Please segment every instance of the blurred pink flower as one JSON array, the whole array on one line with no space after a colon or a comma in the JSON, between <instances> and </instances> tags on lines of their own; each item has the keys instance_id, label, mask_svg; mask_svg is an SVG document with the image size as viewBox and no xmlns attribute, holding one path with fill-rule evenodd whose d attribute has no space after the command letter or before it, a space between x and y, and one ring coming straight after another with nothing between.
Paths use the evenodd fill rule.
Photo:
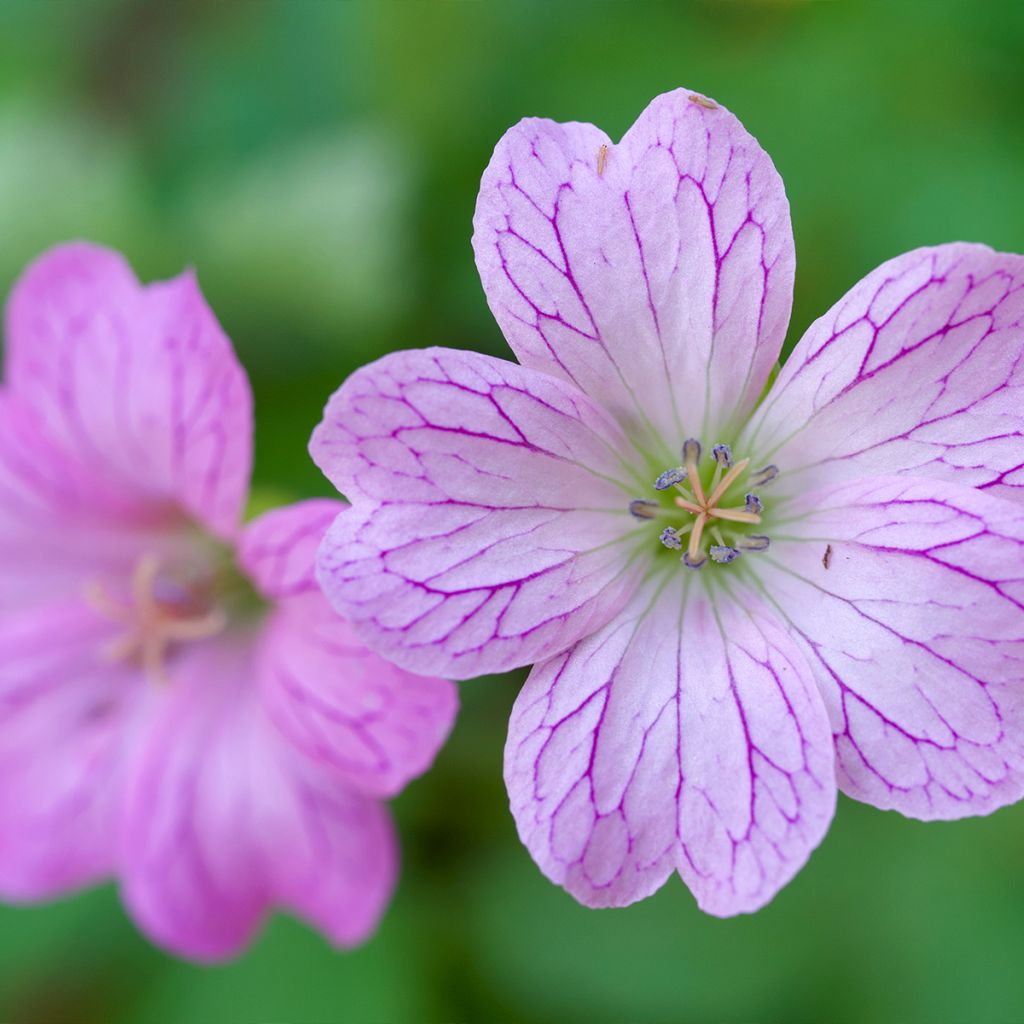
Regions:
<instances>
[{"instance_id":1,"label":"blurred pink flower","mask_svg":"<svg viewBox=\"0 0 1024 1024\"><path fill-rule=\"evenodd\" d=\"M1024 259L967 243L917 250L876 269L809 330L773 383L790 313L795 260L787 198L771 160L731 113L702 96L679 91L656 98L617 145L593 125L526 119L503 136L484 175L475 218L474 248L489 305L522 365L447 348L397 353L355 373L332 399L310 448L318 464L353 503L326 535L317 572L329 598L373 649L409 669L465 677L537 662L512 712L504 770L519 834L544 872L589 906L623 905L647 896L677 870L705 910L722 916L760 908L797 872L829 826L838 787L857 799L927 820L986 813L1024 794Z\"/></svg>"},{"instance_id":2,"label":"blurred pink flower","mask_svg":"<svg viewBox=\"0 0 1024 1024\"><path fill-rule=\"evenodd\" d=\"M457 700L450 682L414 677L369 653L323 600L312 574L315 547L342 504L312 500L274 511L238 528L248 486L253 428L248 380L191 275L142 287L119 255L94 246L72 243L45 254L22 276L7 307L6 385L0 392L0 806L0 894L11 900L34 900L117 875L127 907L146 933L179 954L212 961L240 951L271 907L285 907L314 924L334 943L349 946L368 937L390 896L396 873L396 848L389 817L380 801L427 768L452 725Z\"/></svg>"}]
</instances>

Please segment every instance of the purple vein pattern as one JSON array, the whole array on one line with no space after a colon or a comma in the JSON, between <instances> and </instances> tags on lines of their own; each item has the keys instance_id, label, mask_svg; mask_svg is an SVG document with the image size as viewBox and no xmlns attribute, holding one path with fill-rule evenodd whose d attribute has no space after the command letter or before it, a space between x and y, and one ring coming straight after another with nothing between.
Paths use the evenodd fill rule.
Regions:
<instances>
[{"instance_id":1,"label":"purple vein pattern","mask_svg":"<svg viewBox=\"0 0 1024 1024\"><path fill-rule=\"evenodd\" d=\"M811 327L782 371L772 393L748 427L750 442L787 468L787 481L807 487L816 478L838 479L896 470L948 479L1014 499L1024 485L1024 438L1021 433L1021 411L1024 406L1024 257L997 253L981 245L954 244L908 253L883 264Z\"/></svg>"},{"instance_id":2,"label":"purple vein pattern","mask_svg":"<svg viewBox=\"0 0 1024 1024\"><path fill-rule=\"evenodd\" d=\"M615 453L625 443L615 423L586 396L547 375L473 353L438 349L394 354L370 366L332 399L311 444L314 456L355 505L336 519L319 565L320 581L349 606L348 618L393 662L466 677L542 660L602 625L622 606L635 573L628 561L631 537L622 531L621 512L630 495L611 478L622 470Z\"/></svg>"},{"instance_id":3,"label":"purple vein pattern","mask_svg":"<svg viewBox=\"0 0 1024 1024\"><path fill-rule=\"evenodd\" d=\"M655 99L616 147L594 126L526 119L500 141L483 178L474 223L474 249L490 307L520 362L570 380L626 422L652 427L655 440L663 442L716 429L721 411L747 410L760 393L780 352L790 311L795 260L788 208L782 181L769 158L734 116L721 109L709 110L676 93ZM609 152L599 175L595 157L603 144Z\"/></svg>"},{"instance_id":4,"label":"purple vein pattern","mask_svg":"<svg viewBox=\"0 0 1024 1024\"><path fill-rule=\"evenodd\" d=\"M409 675L370 652L324 599L313 578L316 547L344 504L314 500L271 511L243 527L238 520L247 492L253 428L248 380L191 275L143 288L119 255L89 244L58 246L40 258L17 284L7 310L7 376L0 397L0 761L0 897L18 901L44 899L102 879L118 878L128 910L148 936L178 954L202 960L220 960L242 950L271 908L282 907L307 919L337 945L354 945L371 933L392 892L398 863L390 818L382 802L427 768L451 726L457 702L450 682Z\"/></svg>"},{"instance_id":5,"label":"purple vein pattern","mask_svg":"<svg viewBox=\"0 0 1024 1024\"><path fill-rule=\"evenodd\" d=\"M847 794L920 818L951 818L988 811L1020 798L1024 751L1021 742L1024 702L1024 513L1019 506L944 481L897 477L874 477L841 484L803 499L801 535L832 538L831 569L824 570L817 546L794 538L774 546L763 587L785 612L817 676L835 732L839 779ZM880 593L879 581L893 581Z\"/></svg>"},{"instance_id":6,"label":"purple vein pattern","mask_svg":"<svg viewBox=\"0 0 1024 1024\"><path fill-rule=\"evenodd\" d=\"M489 305L521 365L448 349L396 354L353 375L332 399L311 446L312 456L353 506L340 515L319 549L317 573L326 595L369 646L409 669L461 677L534 663L511 717L504 772L519 835L544 873L590 907L619 906L644 898L676 871L710 914L756 911L796 873L829 827L838 787L857 799L927 820L986 813L1024 796L1024 507L1024 259L966 243L919 250L887 263L865 279L809 330L766 395L760 399L786 334L795 256L786 195L770 159L731 113L704 97L681 90L656 98L617 145L595 126L527 119L506 132L484 174L474 222L474 252ZM748 505L760 521L757 545L695 572L679 565L680 539L644 517L675 513L654 491L654 478L678 465L688 437L727 445L766 490Z\"/></svg>"}]
</instances>

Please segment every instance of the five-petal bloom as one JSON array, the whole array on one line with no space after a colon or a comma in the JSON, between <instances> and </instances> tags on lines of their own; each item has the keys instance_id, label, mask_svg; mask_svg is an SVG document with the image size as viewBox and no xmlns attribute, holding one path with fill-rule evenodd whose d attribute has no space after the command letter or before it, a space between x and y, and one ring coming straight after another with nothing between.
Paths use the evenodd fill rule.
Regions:
<instances>
[{"instance_id":1,"label":"five-petal bloom","mask_svg":"<svg viewBox=\"0 0 1024 1024\"><path fill-rule=\"evenodd\" d=\"M283 906L308 919L339 945L357 944L372 930L390 895L396 871L396 845L381 801L427 767L452 724L457 702L450 682L415 677L368 652L321 596L312 575L316 545L342 506L334 501L309 501L268 513L241 529L238 524L248 487L252 439L251 400L246 376L190 274L143 288L117 254L81 243L53 249L26 272L8 303L5 386L0 395L0 895L15 901L42 898L116 874L126 903L144 930L169 948L199 959L218 959L242 948L270 906Z\"/></svg>"},{"instance_id":2,"label":"five-petal bloom","mask_svg":"<svg viewBox=\"0 0 1024 1024\"><path fill-rule=\"evenodd\" d=\"M731 113L702 96L679 91L655 99L617 146L595 126L526 119L504 135L483 178L473 243L488 302L521 365L447 348L393 354L355 373L333 397L310 446L317 463L354 505L337 519L320 549L317 574L330 600L371 647L409 670L467 677L537 662L514 708L506 750L506 779L519 834L544 872L590 906L621 905L645 897L677 870L706 910L721 916L759 908L798 870L828 828L839 788L857 799L927 820L985 813L1024 795L1024 259L967 243L917 250L881 266L811 327L764 397L788 327L795 259L787 200L773 163Z\"/></svg>"}]
</instances>

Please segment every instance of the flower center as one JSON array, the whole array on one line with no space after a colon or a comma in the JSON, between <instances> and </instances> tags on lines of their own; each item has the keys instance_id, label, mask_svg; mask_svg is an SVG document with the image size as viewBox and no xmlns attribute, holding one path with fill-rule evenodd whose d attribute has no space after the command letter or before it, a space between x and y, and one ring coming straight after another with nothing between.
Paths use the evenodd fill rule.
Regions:
<instances>
[{"instance_id":1,"label":"flower center","mask_svg":"<svg viewBox=\"0 0 1024 1024\"><path fill-rule=\"evenodd\" d=\"M711 465L702 471L701 462L702 445L691 437L682 447L683 465L665 470L654 483L655 489L672 498L671 505L648 499L636 499L630 503L630 512L635 518L669 520L659 536L666 548L683 551L682 563L692 569L702 569L709 559L717 564L729 564L746 552L765 550L769 545L769 536L751 529L761 524L765 505L754 491L778 477L778 468L772 465L751 472L749 457L734 462L729 445L718 443L711 449Z\"/></svg>"},{"instance_id":2,"label":"flower center","mask_svg":"<svg viewBox=\"0 0 1024 1024\"><path fill-rule=\"evenodd\" d=\"M165 663L173 646L210 638L222 632L228 626L228 616L224 608L211 602L208 588L183 586L161 572L161 561L156 555L146 554L139 559L132 576L130 601L122 601L112 597L103 584L93 580L86 585L85 598L92 608L104 617L122 626L122 634L103 647L103 655L113 661L128 661L140 665L147 678L161 686L169 682Z\"/></svg>"}]
</instances>

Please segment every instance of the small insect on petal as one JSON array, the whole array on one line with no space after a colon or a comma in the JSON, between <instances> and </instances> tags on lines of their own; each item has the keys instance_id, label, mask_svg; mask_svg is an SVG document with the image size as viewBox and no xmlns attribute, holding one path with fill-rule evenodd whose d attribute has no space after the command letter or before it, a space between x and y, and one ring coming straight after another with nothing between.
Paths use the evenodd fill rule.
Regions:
<instances>
[{"instance_id":1,"label":"small insect on petal","mask_svg":"<svg viewBox=\"0 0 1024 1024\"><path fill-rule=\"evenodd\" d=\"M605 168L608 151L608 147L606 144L602 144L599 149L597 159L597 172L598 176L602 175Z\"/></svg>"},{"instance_id":2,"label":"small insect on petal","mask_svg":"<svg viewBox=\"0 0 1024 1024\"><path fill-rule=\"evenodd\" d=\"M636 518L645 520L654 518L658 515L661 506L657 502L646 499L633 499L629 505L629 513Z\"/></svg>"},{"instance_id":3,"label":"small insect on petal","mask_svg":"<svg viewBox=\"0 0 1024 1024\"><path fill-rule=\"evenodd\" d=\"M687 478L687 471L682 467L676 467L663 471L657 478L654 484L655 489L660 491L665 490L674 485L681 482Z\"/></svg>"},{"instance_id":4,"label":"small insect on petal","mask_svg":"<svg viewBox=\"0 0 1024 1024\"><path fill-rule=\"evenodd\" d=\"M822 564L825 570L829 570L832 557L832 548L831 544L827 544L822 559Z\"/></svg>"},{"instance_id":5,"label":"small insect on petal","mask_svg":"<svg viewBox=\"0 0 1024 1024\"><path fill-rule=\"evenodd\" d=\"M705 97L695 94L690 94L688 98L690 102L705 109L711 110L718 109L718 105Z\"/></svg>"}]
</instances>

